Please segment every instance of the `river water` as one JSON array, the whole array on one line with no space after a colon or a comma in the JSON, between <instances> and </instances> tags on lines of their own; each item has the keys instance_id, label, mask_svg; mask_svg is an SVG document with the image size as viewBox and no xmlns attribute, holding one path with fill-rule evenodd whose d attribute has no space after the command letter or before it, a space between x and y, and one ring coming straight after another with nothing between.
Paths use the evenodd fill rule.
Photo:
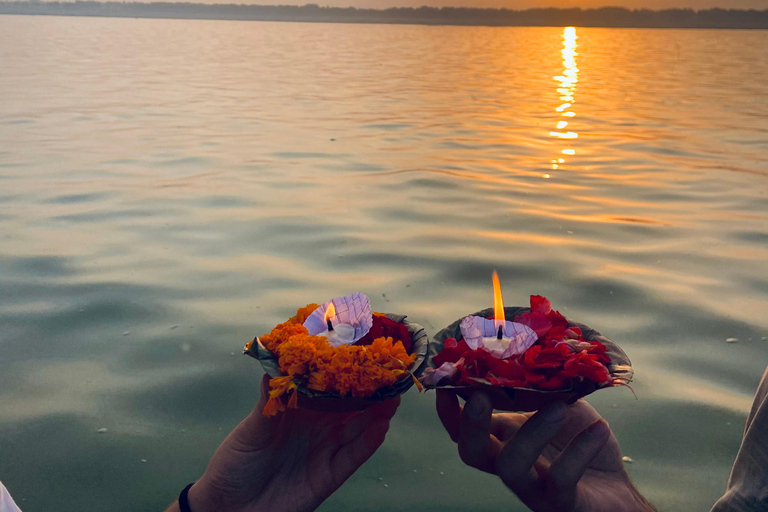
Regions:
<instances>
[{"instance_id":1,"label":"river water","mask_svg":"<svg viewBox=\"0 0 768 512\"><path fill-rule=\"evenodd\" d=\"M213 449L256 402L261 371L257 362L240 355L242 344L291 315L298 306L357 291L369 294L375 310L406 314L432 333L465 314L491 305L490 271L498 269L508 305L526 305L530 294L544 294L562 312L603 332L624 347L636 368L635 392L610 388L588 399L608 419L631 463L627 469L643 493L662 510L706 511L723 489L758 378L768 360L768 49L768 31L438 27L0 16L0 477L25 511L160 510L202 471ZM434 412L434 394L407 393L384 446L325 506L323 510L524 511L524 507L495 479L463 466Z\"/></svg>"}]
</instances>

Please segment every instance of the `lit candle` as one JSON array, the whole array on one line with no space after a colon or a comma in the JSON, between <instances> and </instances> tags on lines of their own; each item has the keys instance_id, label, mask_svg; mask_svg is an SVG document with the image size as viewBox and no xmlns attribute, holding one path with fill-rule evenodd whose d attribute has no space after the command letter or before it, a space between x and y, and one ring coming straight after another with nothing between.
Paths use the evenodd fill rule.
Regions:
<instances>
[{"instance_id":1,"label":"lit candle","mask_svg":"<svg viewBox=\"0 0 768 512\"><path fill-rule=\"evenodd\" d=\"M503 300L498 275L494 270L493 275L494 301L494 318L490 319L471 315L464 318L460 325L463 338L469 347L474 350L482 348L499 358L504 359L523 353L537 341L537 335L533 330L524 325L505 320Z\"/></svg>"},{"instance_id":2,"label":"lit candle","mask_svg":"<svg viewBox=\"0 0 768 512\"><path fill-rule=\"evenodd\" d=\"M353 326L345 323L338 323L334 326L331 318L336 316L336 311L333 302L330 302L326 308L324 316L327 328L327 330L320 333L317 335L327 337L330 344L335 347L351 344L355 341L354 338L355 330Z\"/></svg>"},{"instance_id":3,"label":"lit candle","mask_svg":"<svg viewBox=\"0 0 768 512\"><path fill-rule=\"evenodd\" d=\"M317 308L307 319L303 324L307 329L310 335L315 335L327 337L330 344L335 347L352 344L367 334L372 325L372 313L368 299L363 293L357 293L348 296L334 298L325 305Z\"/></svg>"}]
</instances>

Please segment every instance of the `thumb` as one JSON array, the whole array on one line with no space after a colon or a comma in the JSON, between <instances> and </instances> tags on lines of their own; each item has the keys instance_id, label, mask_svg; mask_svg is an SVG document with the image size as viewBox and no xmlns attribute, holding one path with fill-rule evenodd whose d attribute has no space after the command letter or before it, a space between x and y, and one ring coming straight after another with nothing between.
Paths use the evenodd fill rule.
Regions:
<instances>
[{"instance_id":1,"label":"thumb","mask_svg":"<svg viewBox=\"0 0 768 512\"><path fill-rule=\"evenodd\" d=\"M271 417L264 416L263 412L266 404L269 399L269 376L265 374L262 379L260 387L260 398L252 412L234 429L230 435L236 442L244 448L250 451L255 451L263 449L271 443L275 438L277 434L284 415L282 411Z\"/></svg>"},{"instance_id":2,"label":"thumb","mask_svg":"<svg viewBox=\"0 0 768 512\"><path fill-rule=\"evenodd\" d=\"M458 448L460 457L465 464L490 473L495 473L495 459L500 449L500 443L496 438L491 436L492 409L493 410L491 399L484 393L478 391L471 395L462 411L459 432Z\"/></svg>"}]
</instances>

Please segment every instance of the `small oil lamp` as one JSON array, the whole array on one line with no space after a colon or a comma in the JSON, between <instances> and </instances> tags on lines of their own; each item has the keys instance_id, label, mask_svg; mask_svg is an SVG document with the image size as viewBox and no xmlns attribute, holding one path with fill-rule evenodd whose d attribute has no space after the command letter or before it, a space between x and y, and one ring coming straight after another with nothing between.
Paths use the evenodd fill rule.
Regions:
<instances>
[{"instance_id":1,"label":"small oil lamp","mask_svg":"<svg viewBox=\"0 0 768 512\"><path fill-rule=\"evenodd\" d=\"M324 313L324 318L327 330L318 334L318 336L323 336L327 337L328 341L332 346L336 347L353 343L354 339L355 330L353 326L348 324L338 322L334 327L332 320L336 315L336 310L333 302L329 302Z\"/></svg>"},{"instance_id":2,"label":"small oil lamp","mask_svg":"<svg viewBox=\"0 0 768 512\"><path fill-rule=\"evenodd\" d=\"M494 319L471 315L464 318L461 323L460 328L465 341L472 350L483 348L497 357L504 359L523 353L535 343L538 337L534 331L525 325L508 321L505 318L503 298L497 272L493 271L492 279L494 292Z\"/></svg>"},{"instance_id":3,"label":"small oil lamp","mask_svg":"<svg viewBox=\"0 0 768 512\"><path fill-rule=\"evenodd\" d=\"M363 337L369 331L372 324L372 314L368 298L363 294L359 293L343 297L338 297L333 299L313 312L304 323L310 335L325 336L330 344L335 347L351 344Z\"/></svg>"}]
</instances>

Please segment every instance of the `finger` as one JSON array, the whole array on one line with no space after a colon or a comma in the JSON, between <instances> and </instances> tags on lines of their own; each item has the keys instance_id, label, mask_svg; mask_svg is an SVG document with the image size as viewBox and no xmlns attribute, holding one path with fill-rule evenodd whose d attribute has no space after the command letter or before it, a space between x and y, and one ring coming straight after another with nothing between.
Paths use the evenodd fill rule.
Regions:
<instances>
[{"instance_id":1,"label":"finger","mask_svg":"<svg viewBox=\"0 0 768 512\"><path fill-rule=\"evenodd\" d=\"M365 462L374 454L384 441L389 428L389 420L379 417L364 430L359 432L359 435L342 446L330 460L331 478L337 488L343 483ZM333 488L330 492L336 491Z\"/></svg>"},{"instance_id":2,"label":"finger","mask_svg":"<svg viewBox=\"0 0 768 512\"><path fill-rule=\"evenodd\" d=\"M462 411L459 429L459 437L458 446L459 454L463 462L468 465L484 471L493 473L495 466L495 458L501 446L498 440L491 436L492 403L489 397L484 393L475 391L470 397Z\"/></svg>"},{"instance_id":3,"label":"finger","mask_svg":"<svg viewBox=\"0 0 768 512\"><path fill-rule=\"evenodd\" d=\"M491 434L502 442L504 442L512 437L528 419L528 417L522 414L510 413L501 413L499 414L493 414L491 422Z\"/></svg>"},{"instance_id":4,"label":"finger","mask_svg":"<svg viewBox=\"0 0 768 512\"><path fill-rule=\"evenodd\" d=\"M551 464L548 476L549 483L554 489L555 495L570 496L575 492L576 486L587 469L609 439L610 429L606 421L601 419L595 422L573 439L558 458Z\"/></svg>"},{"instance_id":5,"label":"finger","mask_svg":"<svg viewBox=\"0 0 768 512\"><path fill-rule=\"evenodd\" d=\"M568 444L573 439L601 417L585 400L579 400L567 406L567 420L564 424L561 430L551 443L562 451Z\"/></svg>"},{"instance_id":6,"label":"finger","mask_svg":"<svg viewBox=\"0 0 768 512\"><path fill-rule=\"evenodd\" d=\"M567 419L560 431L550 443L561 452L577 436L587 428L601 418L600 414L584 400L579 400L567 407ZM622 472L626 469L621 459L621 451L615 438L609 428L609 435L608 440L599 454L592 462L591 467L603 471L617 471Z\"/></svg>"},{"instance_id":7,"label":"finger","mask_svg":"<svg viewBox=\"0 0 768 512\"><path fill-rule=\"evenodd\" d=\"M504 483L519 495L522 493L527 494L533 489L538 477L533 467L544 449L561 428L566 417L565 404L558 402L538 412L525 422L513 438L509 440L500 452L496 461L496 469L497 473Z\"/></svg>"},{"instance_id":8,"label":"finger","mask_svg":"<svg viewBox=\"0 0 768 512\"><path fill-rule=\"evenodd\" d=\"M315 437L314 456L324 464L330 464L337 471L330 475L334 479L344 477L339 481L339 485L349 477L348 471L353 472L375 452L383 441L389 426L389 421L395 413L400 403L400 396L371 406L359 413L355 413L342 425L323 425L321 419L320 429Z\"/></svg>"},{"instance_id":9,"label":"finger","mask_svg":"<svg viewBox=\"0 0 768 512\"><path fill-rule=\"evenodd\" d=\"M447 390L438 389L436 393L436 407L438 415L444 427L453 441L458 443L459 437L459 430L461 419L461 408L459 404L457 396L453 393Z\"/></svg>"}]
</instances>

